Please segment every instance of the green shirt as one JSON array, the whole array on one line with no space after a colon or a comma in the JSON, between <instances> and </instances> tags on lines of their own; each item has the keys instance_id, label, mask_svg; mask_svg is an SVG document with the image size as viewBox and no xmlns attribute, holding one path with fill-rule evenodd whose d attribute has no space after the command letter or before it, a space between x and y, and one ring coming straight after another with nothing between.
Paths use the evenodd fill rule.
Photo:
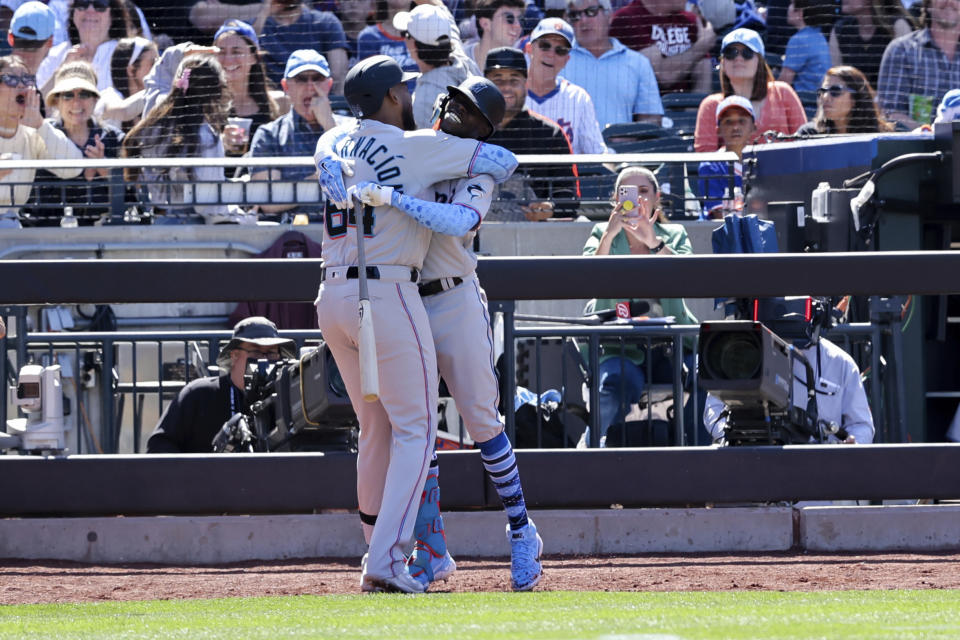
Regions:
<instances>
[{"instance_id":1,"label":"green shirt","mask_svg":"<svg viewBox=\"0 0 960 640\"><path fill-rule=\"evenodd\" d=\"M691 243L684 227L679 224L662 224L655 221L654 226L655 233L675 255L689 255L693 253ZM673 316L678 324L698 324L698 320L689 309L682 298L662 298L656 300L662 307L664 316ZM604 222L595 225L581 253L586 256L595 256L608 223ZM644 342L633 343L625 341L622 354L637 365L642 364L644 360ZM626 231L622 230L613 238L608 255L631 255ZM587 303L587 313L615 308L622 299L594 299ZM617 355L620 350L620 342L601 343L601 362ZM685 340L685 346L692 348L692 344Z\"/></svg>"}]
</instances>

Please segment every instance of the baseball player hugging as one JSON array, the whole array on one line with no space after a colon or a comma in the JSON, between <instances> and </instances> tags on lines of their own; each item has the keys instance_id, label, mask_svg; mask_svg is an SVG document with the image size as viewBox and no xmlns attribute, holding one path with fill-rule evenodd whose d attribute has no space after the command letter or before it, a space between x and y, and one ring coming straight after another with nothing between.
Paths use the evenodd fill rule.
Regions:
<instances>
[{"instance_id":1,"label":"baseball player hugging","mask_svg":"<svg viewBox=\"0 0 960 640\"><path fill-rule=\"evenodd\" d=\"M410 575L403 550L409 546L435 442L438 383L436 354L429 320L417 286L432 232L396 205L403 193L421 193L432 184L445 180L486 175L497 182L507 179L516 167L516 158L503 148L430 130L414 131L411 98L405 83L417 74L404 73L392 58L374 55L353 66L345 78L344 94L359 121L327 131L318 142L315 158L320 184L327 201L324 221L322 278L316 302L319 327L336 360L361 427L358 448L358 503L368 550L362 563L361 590L417 593L425 591L425 585ZM366 276L376 351L375 372L380 381L379 398L365 403L361 391L360 331L357 314L360 276ZM358 217L346 187L384 182L385 199L365 202ZM366 269L358 269L358 235L362 235Z\"/></svg>"},{"instance_id":2,"label":"baseball player hugging","mask_svg":"<svg viewBox=\"0 0 960 640\"><path fill-rule=\"evenodd\" d=\"M541 562L542 541L533 522L528 518L515 457L498 412L499 387L496 375L493 337L486 296L475 274L477 259L472 249L475 232L490 208L495 182L487 175L469 178L448 180L433 185L416 198L397 194L389 185L362 183L352 187L366 204L389 202L434 231L422 268L422 284L418 287L426 309L435 346L440 376L446 381L471 438L476 442L486 471L498 491L508 517L507 537L511 544L511 584L518 591L533 589L542 576ZM494 83L480 77L470 77L457 87L450 86L440 113L440 131L462 138L487 139L503 116L506 102ZM438 466L434 455L427 478L415 528L416 540L410 563L411 574L424 584L448 578L457 568L448 551L439 506Z\"/></svg>"}]
</instances>

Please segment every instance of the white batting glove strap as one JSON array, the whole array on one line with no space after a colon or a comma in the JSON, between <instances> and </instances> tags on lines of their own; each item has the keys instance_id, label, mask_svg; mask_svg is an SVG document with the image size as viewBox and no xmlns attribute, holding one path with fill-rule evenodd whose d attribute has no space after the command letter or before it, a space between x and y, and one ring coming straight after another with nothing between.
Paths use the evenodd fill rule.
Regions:
<instances>
[{"instance_id":1,"label":"white batting glove strap","mask_svg":"<svg viewBox=\"0 0 960 640\"><path fill-rule=\"evenodd\" d=\"M349 193L360 200L367 205L375 206L390 205L392 200L394 189L388 186L383 186L373 182L365 181L350 187Z\"/></svg>"}]
</instances>

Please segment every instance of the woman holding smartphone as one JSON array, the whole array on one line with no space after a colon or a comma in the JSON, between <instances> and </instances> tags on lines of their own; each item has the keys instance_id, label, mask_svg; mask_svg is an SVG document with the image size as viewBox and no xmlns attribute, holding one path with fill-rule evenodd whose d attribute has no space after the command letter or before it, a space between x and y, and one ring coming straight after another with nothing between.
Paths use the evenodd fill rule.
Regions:
<instances>
[{"instance_id":1,"label":"woman holding smartphone","mask_svg":"<svg viewBox=\"0 0 960 640\"><path fill-rule=\"evenodd\" d=\"M652 171L642 167L632 166L620 171L614 189L611 215L606 223L596 223L581 253L586 256L621 255L692 255L692 246L684 227L679 224L668 224L660 206L660 187ZM605 447L607 430L614 423L622 422L631 405L639 401L647 382L645 365L647 346L645 342L618 342L601 343L599 379L600 445ZM698 320L687 307L683 299L652 299L643 301L628 301L632 317L643 306L650 308L642 312L644 316L672 317L677 324L697 324ZM594 299L587 304L586 313L590 314L615 309L622 300ZM655 375L663 373L670 378L672 370L667 359L657 352L652 368ZM691 406L687 434L688 444L694 444L695 431ZM684 358L689 369L693 364L692 353ZM586 433L582 443L590 440ZM609 442L611 447L622 442Z\"/></svg>"}]
</instances>

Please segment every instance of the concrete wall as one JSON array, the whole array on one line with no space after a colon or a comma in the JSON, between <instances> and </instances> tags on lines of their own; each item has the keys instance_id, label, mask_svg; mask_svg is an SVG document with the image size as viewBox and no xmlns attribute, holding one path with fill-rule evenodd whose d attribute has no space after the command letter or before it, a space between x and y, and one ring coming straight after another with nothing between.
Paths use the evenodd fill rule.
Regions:
<instances>
[{"instance_id":1,"label":"concrete wall","mask_svg":"<svg viewBox=\"0 0 960 640\"><path fill-rule=\"evenodd\" d=\"M815 551L960 551L960 505L929 506L835 507L740 507L697 509L542 510L530 512L544 539L545 554L591 555L656 553L729 552L766 552L796 549ZM328 557L359 557L366 551L358 519L352 512L314 515L33 519L0 519L0 559L54 559L96 563L127 563L212 564L251 560ZM503 512L453 512L445 514L447 537L454 553L465 556L502 557L509 555Z\"/></svg>"}]
</instances>

